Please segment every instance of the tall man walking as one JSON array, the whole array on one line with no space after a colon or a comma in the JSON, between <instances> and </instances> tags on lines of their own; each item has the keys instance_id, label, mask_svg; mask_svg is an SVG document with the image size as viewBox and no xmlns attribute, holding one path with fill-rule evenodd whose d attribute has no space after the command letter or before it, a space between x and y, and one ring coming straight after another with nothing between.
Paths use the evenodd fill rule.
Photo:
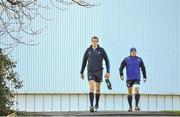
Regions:
<instances>
[{"instance_id":1,"label":"tall man walking","mask_svg":"<svg viewBox=\"0 0 180 117\"><path fill-rule=\"evenodd\" d=\"M81 78L82 79L84 79L84 75L83 73L86 66L87 60L88 62L87 68L88 74L89 88L90 110L90 112L96 112L99 107L100 90L100 86L102 81L103 71L103 58L105 61L106 65L106 69L107 69L105 77L108 79L110 76L110 65L108 57L104 49L98 45L99 41L98 37L94 36L93 38L92 36L91 43L92 43L90 47L86 50L83 58L81 72L80 70ZM93 104L94 98L94 88L95 90L95 97L96 101L95 108Z\"/></svg>"}]
</instances>

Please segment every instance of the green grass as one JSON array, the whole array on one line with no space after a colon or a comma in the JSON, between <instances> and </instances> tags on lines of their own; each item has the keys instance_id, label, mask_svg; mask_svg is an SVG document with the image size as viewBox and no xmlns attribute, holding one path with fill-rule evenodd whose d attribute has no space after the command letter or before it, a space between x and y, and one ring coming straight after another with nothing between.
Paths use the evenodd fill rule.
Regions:
<instances>
[{"instance_id":1,"label":"green grass","mask_svg":"<svg viewBox=\"0 0 180 117\"><path fill-rule=\"evenodd\" d=\"M19 116L32 116L32 114L31 113L23 112L16 112L16 115Z\"/></svg>"},{"instance_id":2,"label":"green grass","mask_svg":"<svg viewBox=\"0 0 180 117\"><path fill-rule=\"evenodd\" d=\"M173 111L167 110L165 111L161 111L163 112L174 113L172 114L180 115L180 110L175 110Z\"/></svg>"},{"instance_id":3,"label":"green grass","mask_svg":"<svg viewBox=\"0 0 180 117\"><path fill-rule=\"evenodd\" d=\"M23 112L16 111L14 110L10 110L9 114L8 112L7 115L18 116L32 116L31 113Z\"/></svg>"}]
</instances>

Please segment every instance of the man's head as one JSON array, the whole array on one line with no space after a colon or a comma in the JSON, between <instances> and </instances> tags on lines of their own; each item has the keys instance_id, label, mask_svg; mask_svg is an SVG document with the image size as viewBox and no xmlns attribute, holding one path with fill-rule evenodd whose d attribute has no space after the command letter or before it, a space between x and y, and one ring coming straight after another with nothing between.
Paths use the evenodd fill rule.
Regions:
<instances>
[{"instance_id":1,"label":"man's head","mask_svg":"<svg viewBox=\"0 0 180 117\"><path fill-rule=\"evenodd\" d=\"M92 47L97 48L98 46L99 40L97 36L93 36L91 39L92 45Z\"/></svg>"},{"instance_id":2,"label":"man's head","mask_svg":"<svg viewBox=\"0 0 180 117\"><path fill-rule=\"evenodd\" d=\"M132 56L136 56L136 52L137 52L136 48L132 47L130 50L131 57Z\"/></svg>"}]
</instances>

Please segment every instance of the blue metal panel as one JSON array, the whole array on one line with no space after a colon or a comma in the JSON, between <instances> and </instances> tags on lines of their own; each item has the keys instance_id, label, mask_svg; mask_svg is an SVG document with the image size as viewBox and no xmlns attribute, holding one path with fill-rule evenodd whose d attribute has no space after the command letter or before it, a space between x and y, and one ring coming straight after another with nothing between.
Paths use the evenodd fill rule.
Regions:
<instances>
[{"instance_id":1,"label":"blue metal panel","mask_svg":"<svg viewBox=\"0 0 180 117\"><path fill-rule=\"evenodd\" d=\"M34 101L35 105L34 109L35 108L34 110L39 112L43 112L44 110L44 96L42 95L35 95L35 103ZM21 100L18 101L21 102ZM33 103L32 101L31 103ZM27 111L27 110L26 109L26 111Z\"/></svg>"},{"instance_id":2,"label":"blue metal panel","mask_svg":"<svg viewBox=\"0 0 180 117\"><path fill-rule=\"evenodd\" d=\"M19 103L16 108L15 106L15 110L18 109L20 111L41 112L48 112L69 111L88 111L89 104L89 100L88 94L64 94L58 93L60 94L17 94L18 99L17 97L16 99ZM180 104L180 95L165 95L157 94L159 95L149 94L142 94L141 97L140 102L140 106L142 111L153 111L174 110L179 110ZM99 110L102 111L127 111L128 108L127 95L123 94L102 94L99 106L100 106ZM135 100L133 100L134 104ZM56 96L56 98L53 97Z\"/></svg>"},{"instance_id":3,"label":"blue metal panel","mask_svg":"<svg viewBox=\"0 0 180 117\"><path fill-rule=\"evenodd\" d=\"M68 92L72 93L77 92L88 92L88 84L86 78L84 82L80 80L80 71L83 54L86 49L90 44L90 39L93 35L97 35L100 39L100 45L106 50L110 60L111 66L111 78L113 89L111 92L107 90L105 84L102 85L102 92L109 92L107 93L116 92L126 92L126 86L125 82L120 81L118 69L123 58L129 55L129 49L133 46L137 48L138 54L143 59L147 69L148 82L146 84L142 83L141 88L142 92L147 93L180 93L180 78L179 74L180 68L180 52L179 47L180 43L179 38L179 18L178 16L180 8L180 2L177 0L123 0L103 0L100 6L88 9L76 6L69 7L68 10L63 11L55 9L47 10L43 10L40 12L49 18L55 18L51 21L48 21L37 19L34 27L41 28L47 25L47 28L40 34L34 38L36 42L40 42L40 45L34 47L24 46L18 47L14 53L14 58L18 60L17 69L20 75L20 77L24 82L24 86L20 92Z\"/></svg>"}]
</instances>

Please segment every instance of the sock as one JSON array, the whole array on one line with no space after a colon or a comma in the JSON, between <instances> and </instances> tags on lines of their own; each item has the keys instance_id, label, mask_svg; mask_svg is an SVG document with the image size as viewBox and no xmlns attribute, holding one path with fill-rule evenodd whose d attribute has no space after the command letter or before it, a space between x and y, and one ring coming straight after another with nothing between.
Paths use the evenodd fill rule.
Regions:
<instances>
[{"instance_id":1,"label":"sock","mask_svg":"<svg viewBox=\"0 0 180 117\"><path fill-rule=\"evenodd\" d=\"M129 106L132 107L132 95L129 95L127 96L128 100Z\"/></svg>"},{"instance_id":2,"label":"sock","mask_svg":"<svg viewBox=\"0 0 180 117\"><path fill-rule=\"evenodd\" d=\"M90 105L93 106L94 97L94 93L91 92L89 93Z\"/></svg>"},{"instance_id":3,"label":"sock","mask_svg":"<svg viewBox=\"0 0 180 117\"><path fill-rule=\"evenodd\" d=\"M137 107L139 102L140 96L140 94L138 93L136 94L135 95L135 101Z\"/></svg>"},{"instance_id":4,"label":"sock","mask_svg":"<svg viewBox=\"0 0 180 117\"><path fill-rule=\"evenodd\" d=\"M94 105L98 107L99 106L99 102L100 94L96 94L96 105Z\"/></svg>"}]
</instances>

